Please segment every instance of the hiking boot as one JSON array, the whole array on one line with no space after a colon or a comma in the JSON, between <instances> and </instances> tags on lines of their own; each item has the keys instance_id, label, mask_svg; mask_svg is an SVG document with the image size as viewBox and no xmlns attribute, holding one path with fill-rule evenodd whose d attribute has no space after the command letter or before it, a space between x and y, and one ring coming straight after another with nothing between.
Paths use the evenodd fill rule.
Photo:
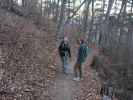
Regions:
<instances>
[{"instance_id":1,"label":"hiking boot","mask_svg":"<svg viewBox=\"0 0 133 100\"><path fill-rule=\"evenodd\" d=\"M80 81L80 78L78 77L76 77L72 80L76 81Z\"/></svg>"}]
</instances>

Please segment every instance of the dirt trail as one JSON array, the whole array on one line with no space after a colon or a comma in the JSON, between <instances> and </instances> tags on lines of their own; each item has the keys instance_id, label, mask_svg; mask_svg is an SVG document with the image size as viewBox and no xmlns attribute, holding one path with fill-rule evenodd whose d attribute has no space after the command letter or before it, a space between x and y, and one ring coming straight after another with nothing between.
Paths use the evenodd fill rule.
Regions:
<instances>
[{"instance_id":1,"label":"dirt trail","mask_svg":"<svg viewBox=\"0 0 133 100\"><path fill-rule=\"evenodd\" d=\"M75 92L76 94L78 90L79 92L79 88L77 84L72 80L72 76L71 75L67 76L62 74L63 73L59 73L57 76L57 77L54 84L53 85L50 89L51 90L50 95L52 100L73 100L75 95Z\"/></svg>"},{"instance_id":2,"label":"dirt trail","mask_svg":"<svg viewBox=\"0 0 133 100\"><path fill-rule=\"evenodd\" d=\"M59 58L60 57L56 55L56 57L54 57L56 65L56 75L55 79L53 83L51 83L51 85L49 89L49 93L50 93L51 100L73 100L75 95L77 95L74 93L78 93L79 90L78 83L77 84L74 80L73 82L73 73L72 75L73 71L73 68L74 62L71 62L70 65L69 70L69 74L67 75L63 74L62 71L61 63Z\"/></svg>"}]
</instances>

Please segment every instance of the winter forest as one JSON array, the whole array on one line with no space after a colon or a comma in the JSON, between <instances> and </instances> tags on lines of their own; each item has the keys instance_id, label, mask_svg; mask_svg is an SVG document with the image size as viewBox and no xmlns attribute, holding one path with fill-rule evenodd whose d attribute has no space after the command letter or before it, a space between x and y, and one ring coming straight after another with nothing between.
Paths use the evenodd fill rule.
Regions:
<instances>
[{"instance_id":1,"label":"winter forest","mask_svg":"<svg viewBox=\"0 0 133 100\"><path fill-rule=\"evenodd\" d=\"M0 0L0 100L133 100L133 54L133 0ZM83 79L77 82L73 80L74 67L76 62L78 51L78 46L77 41L81 39L81 38L85 40L85 43L89 49L88 57L83 65L82 69ZM60 44L64 37L67 37L71 48L71 56L69 63L69 74L65 75L62 71L62 65L58 48Z\"/></svg>"}]
</instances>

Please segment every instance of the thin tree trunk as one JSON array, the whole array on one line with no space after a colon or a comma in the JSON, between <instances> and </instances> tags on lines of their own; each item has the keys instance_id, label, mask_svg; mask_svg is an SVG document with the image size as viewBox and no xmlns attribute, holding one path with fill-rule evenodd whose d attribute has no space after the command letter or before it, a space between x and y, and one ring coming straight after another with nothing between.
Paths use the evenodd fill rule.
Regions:
<instances>
[{"instance_id":1,"label":"thin tree trunk","mask_svg":"<svg viewBox=\"0 0 133 100\"><path fill-rule=\"evenodd\" d=\"M63 28L64 16L65 12L64 14L65 8L65 6L66 0L62 0L61 7L60 17L57 28L57 32L58 36L57 34L58 37L56 37L60 40L64 35L63 32Z\"/></svg>"},{"instance_id":2,"label":"thin tree trunk","mask_svg":"<svg viewBox=\"0 0 133 100\"><path fill-rule=\"evenodd\" d=\"M57 5L56 2L56 0L53 0L53 4L54 4L52 8L53 17L53 21L55 21L56 11L56 9L55 9Z\"/></svg>"},{"instance_id":3,"label":"thin tree trunk","mask_svg":"<svg viewBox=\"0 0 133 100\"><path fill-rule=\"evenodd\" d=\"M85 12L83 13L85 13L83 21L83 27L82 32L86 33L88 25L88 20L89 10L89 6L91 2L91 0L87 0L86 3L87 3L85 8Z\"/></svg>"},{"instance_id":4,"label":"thin tree trunk","mask_svg":"<svg viewBox=\"0 0 133 100\"><path fill-rule=\"evenodd\" d=\"M118 15L118 19L119 19L122 12L123 12L125 5L126 7L127 1L128 0L123 0L122 3L120 11Z\"/></svg>"},{"instance_id":5,"label":"thin tree trunk","mask_svg":"<svg viewBox=\"0 0 133 100\"><path fill-rule=\"evenodd\" d=\"M115 0L115 11L114 11L116 15L118 7L117 5L116 5L118 0Z\"/></svg>"},{"instance_id":6,"label":"thin tree trunk","mask_svg":"<svg viewBox=\"0 0 133 100\"><path fill-rule=\"evenodd\" d=\"M25 0L22 0L22 6L25 7Z\"/></svg>"},{"instance_id":7,"label":"thin tree trunk","mask_svg":"<svg viewBox=\"0 0 133 100\"><path fill-rule=\"evenodd\" d=\"M67 0L67 16L70 16L70 0Z\"/></svg>"},{"instance_id":8,"label":"thin tree trunk","mask_svg":"<svg viewBox=\"0 0 133 100\"><path fill-rule=\"evenodd\" d=\"M58 0L57 3L57 7L56 8L54 21L55 21L57 24L58 20L59 15L58 17L59 13L59 4L60 0Z\"/></svg>"},{"instance_id":9,"label":"thin tree trunk","mask_svg":"<svg viewBox=\"0 0 133 100\"><path fill-rule=\"evenodd\" d=\"M40 3L41 7L40 8L41 16L43 16L43 0L41 0L41 5Z\"/></svg>"},{"instance_id":10,"label":"thin tree trunk","mask_svg":"<svg viewBox=\"0 0 133 100\"><path fill-rule=\"evenodd\" d=\"M93 27L94 15L94 0L92 0L92 17L91 22L90 33L92 31Z\"/></svg>"},{"instance_id":11,"label":"thin tree trunk","mask_svg":"<svg viewBox=\"0 0 133 100\"><path fill-rule=\"evenodd\" d=\"M108 7L106 15L106 19L107 21L110 15L111 10L114 2L114 0L109 0L108 5Z\"/></svg>"},{"instance_id":12,"label":"thin tree trunk","mask_svg":"<svg viewBox=\"0 0 133 100\"><path fill-rule=\"evenodd\" d=\"M105 0L103 0L103 13L104 15L105 5Z\"/></svg>"},{"instance_id":13,"label":"thin tree trunk","mask_svg":"<svg viewBox=\"0 0 133 100\"><path fill-rule=\"evenodd\" d=\"M132 0L131 9L131 14L133 10L133 0Z\"/></svg>"},{"instance_id":14,"label":"thin tree trunk","mask_svg":"<svg viewBox=\"0 0 133 100\"><path fill-rule=\"evenodd\" d=\"M75 6L76 0L73 0L73 8L75 8Z\"/></svg>"}]
</instances>

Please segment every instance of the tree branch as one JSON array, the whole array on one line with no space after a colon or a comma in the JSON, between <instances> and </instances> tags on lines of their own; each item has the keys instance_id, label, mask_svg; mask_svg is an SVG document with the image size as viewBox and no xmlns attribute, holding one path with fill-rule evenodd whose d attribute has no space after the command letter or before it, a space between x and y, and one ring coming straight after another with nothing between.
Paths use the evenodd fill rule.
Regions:
<instances>
[{"instance_id":1,"label":"tree branch","mask_svg":"<svg viewBox=\"0 0 133 100\"><path fill-rule=\"evenodd\" d=\"M73 15L68 17L65 23L66 25L69 21L69 20L73 18L79 10L87 0L84 0L81 4L73 13Z\"/></svg>"}]
</instances>

